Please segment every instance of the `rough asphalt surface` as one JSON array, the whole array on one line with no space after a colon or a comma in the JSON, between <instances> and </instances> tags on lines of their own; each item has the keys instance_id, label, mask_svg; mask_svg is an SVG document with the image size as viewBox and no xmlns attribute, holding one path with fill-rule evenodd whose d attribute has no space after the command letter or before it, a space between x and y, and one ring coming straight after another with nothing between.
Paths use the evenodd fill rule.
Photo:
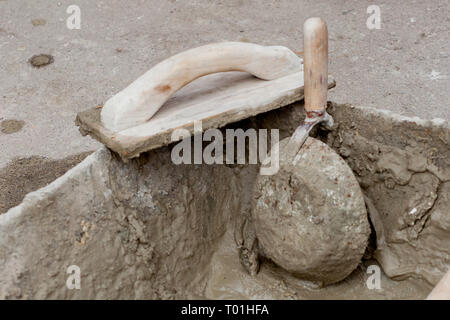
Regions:
<instances>
[{"instance_id":1,"label":"rough asphalt surface","mask_svg":"<svg viewBox=\"0 0 450 320\"><path fill-rule=\"evenodd\" d=\"M76 113L104 102L161 60L181 51L204 44L221 41L246 41L267 45L283 45L295 50L301 50L303 21L312 16L319 16L327 20L329 31L330 73L337 79L337 87L330 92L329 99L338 102L392 110L400 114L430 119L438 117L449 120L450 74L450 6L447 0L414 1L410 0L388 1L357 1L293 0L255 1L233 0L212 1L140 0L76 1L81 10L81 30L71 30L66 27L67 9L74 1L26 0L0 0L0 168L5 167L12 159L37 156L60 159L98 148L99 144L88 137L82 137L74 123ZM370 15L366 11L370 4L377 4L381 10L381 30L369 30L365 24ZM31 59L42 54L47 55Z\"/></svg>"}]
</instances>

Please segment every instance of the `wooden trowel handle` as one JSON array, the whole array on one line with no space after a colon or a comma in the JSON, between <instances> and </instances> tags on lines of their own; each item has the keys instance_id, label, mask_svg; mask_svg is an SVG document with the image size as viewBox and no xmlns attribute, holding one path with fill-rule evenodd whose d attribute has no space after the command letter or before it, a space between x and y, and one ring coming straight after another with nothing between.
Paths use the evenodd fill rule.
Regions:
<instances>
[{"instance_id":1,"label":"wooden trowel handle","mask_svg":"<svg viewBox=\"0 0 450 320\"><path fill-rule=\"evenodd\" d=\"M315 112L320 113L326 110L328 84L328 33L325 21L320 18L313 17L306 20L304 24L304 36L303 40L304 56L304 82L305 104L305 109L307 113Z\"/></svg>"}]
</instances>

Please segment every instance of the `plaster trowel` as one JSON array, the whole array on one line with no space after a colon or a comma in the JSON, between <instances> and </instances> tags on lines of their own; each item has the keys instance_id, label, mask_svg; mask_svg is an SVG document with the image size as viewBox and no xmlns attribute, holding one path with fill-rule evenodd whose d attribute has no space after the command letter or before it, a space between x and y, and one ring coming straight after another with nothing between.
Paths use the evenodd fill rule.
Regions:
<instances>
[{"instance_id":1,"label":"plaster trowel","mask_svg":"<svg viewBox=\"0 0 450 320\"><path fill-rule=\"evenodd\" d=\"M363 196L358 183L351 169L341 157L324 143L308 136L312 128L320 122L330 127L334 121L326 111L327 95L328 62L327 25L321 18L309 18L304 25L304 73L306 118L291 137L279 142L279 171L273 175L259 175L255 187L252 209L252 215L260 252L278 265L301 278L322 285L340 281L352 272L358 265L365 251L370 230ZM251 273L255 273L258 265L253 262Z\"/></svg>"}]
</instances>

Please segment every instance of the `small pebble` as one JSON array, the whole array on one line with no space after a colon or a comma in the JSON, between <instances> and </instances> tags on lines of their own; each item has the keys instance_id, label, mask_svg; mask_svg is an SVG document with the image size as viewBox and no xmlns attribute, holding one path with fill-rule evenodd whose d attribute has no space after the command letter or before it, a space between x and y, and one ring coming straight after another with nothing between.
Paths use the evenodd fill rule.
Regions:
<instances>
[{"instance_id":1,"label":"small pebble","mask_svg":"<svg viewBox=\"0 0 450 320\"><path fill-rule=\"evenodd\" d=\"M17 132L21 130L25 124L25 122L21 120L17 120L11 119L9 120L5 120L1 122L0 127L0 131L5 134L12 134Z\"/></svg>"},{"instance_id":2,"label":"small pebble","mask_svg":"<svg viewBox=\"0 0 450 320\"><path fill-rule=\"evenodd\" d=\"M32 21L31 19L31 23L34 25L32 26L41 26L45 25L47 21L44 19L34 19Z\"/></svg>"},{"instance_id":3,"label":"small pebble","mask_svg":"<svg viewBox=\"0 0 450 320\"><path fill-rule=\"evenodd\" d=\"M30 64L34 67L39 68L50 64L53 63L54 59L51 55L45 54L41 54L39 55L35 55L29 59Z\"/></svg>"}]
</instances>

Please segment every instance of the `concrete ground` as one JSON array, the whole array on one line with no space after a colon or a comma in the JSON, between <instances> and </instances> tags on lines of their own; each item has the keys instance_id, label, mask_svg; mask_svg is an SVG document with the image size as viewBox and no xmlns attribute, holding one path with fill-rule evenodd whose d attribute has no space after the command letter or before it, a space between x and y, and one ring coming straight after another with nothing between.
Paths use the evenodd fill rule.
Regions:
<instances>
[{"instance_id":1,"label":"concrete ground","mask_svg":"<svg viewBox=\"0 0 450 320\"><path fill-rule=\"evenodd\" d=\"M392 110L400 114L430 119L437 117L449 120L450 74L450 6L447 0L416 1L412 0L386 1L346 0L336 1L314 0L257 0L187 1L165 0L108 0L103 1L81 0L0 0L0 168L5 167L13 158L39 156L60 159L95 149L100 145L88 137L82 137L74 123L76 113L101 103L126 86L160 60L189 48L217 41L246 41L269 45L283 45L295 50L301 50L303 21L310 16L320 16L327 20L329 30L330 72L337 79L337 87L330 92L329 100ZM67 7L74 4L81 8L81 30L71 30L66 27ZM381 10L381 30L369 30L365 24L369 16L366 11L370 4L377 4ZM49 54L55 58L52 64L39 68L33 68L28 61L32 55Z\"/></svg>"}]
</instances>

